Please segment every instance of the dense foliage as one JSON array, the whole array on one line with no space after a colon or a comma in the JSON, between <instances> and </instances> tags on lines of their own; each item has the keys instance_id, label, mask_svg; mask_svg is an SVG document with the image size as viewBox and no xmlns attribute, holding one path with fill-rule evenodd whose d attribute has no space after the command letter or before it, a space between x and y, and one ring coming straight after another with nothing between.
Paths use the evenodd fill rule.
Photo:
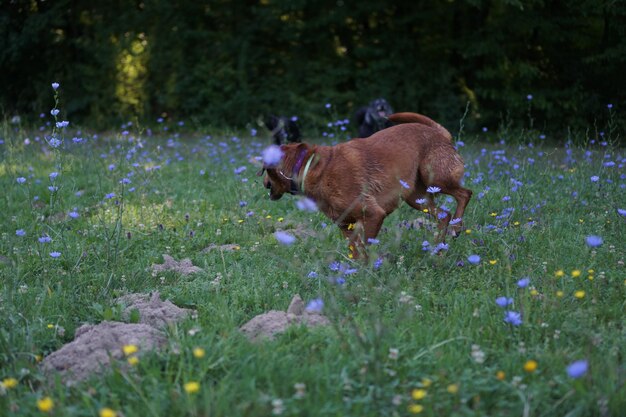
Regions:
<instances>
[{"instance_id":1,"label":"dense foliage","mask_svg":"<svg viewBox=\"0 0 626 417\"><path fill-rule=\"evenodd\" d=\"M156 0L24 1L0 2L0 80L0 105L6 117L49 111L49 83L56 80L66 87L68 119L108 128L113 121L156 118L163 115L216 126L239 125L255 121L259 115L269 113L298 114L304 122L315 120L318 108L330 101L345 115L377 96L385 96L397 109L424 112L454 128L470 103L466 125L478 127L516 122L535 128L604 125L608 104L620 105L626 97L626 83L621 73L626 63L626 8L621 0L526 0L454 0L446 2L416 1L405 2L304 0L223 0L180 2Z\"/></svg>"}]
</instances>

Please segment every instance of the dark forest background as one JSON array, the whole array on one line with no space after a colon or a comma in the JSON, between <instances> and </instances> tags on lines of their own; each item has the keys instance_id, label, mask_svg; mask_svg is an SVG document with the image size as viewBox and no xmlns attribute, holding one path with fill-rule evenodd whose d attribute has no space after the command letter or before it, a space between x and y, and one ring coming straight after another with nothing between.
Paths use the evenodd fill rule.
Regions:
<instances>
[{"instance_id":1,"label":"dark forest background","mask_svg":"<svg viewBox=\"0 0 626 417\"><path fill-rule=\"evenodd\" d=\"M383 2L362 0L229 0L195 1L149 0L85 0L1 1L0 11L0 112L7 118L17 115L34 118L53 107L50 82L61 82L64 117L76 124L106 129L119 122L137 119L151 121L163 116L188 122L193 126L242 126L267 113L298 115L305 125L326 117L324 103L332 103L338 115L344 117L376 97L386 97L397 111L419 111L455 129L470 102L465 122L468 128L514 124L546 130L606 125L609 117L620 124L626 97L626 5L621 0L468 0Z\"/></svg>"}]
</instances>

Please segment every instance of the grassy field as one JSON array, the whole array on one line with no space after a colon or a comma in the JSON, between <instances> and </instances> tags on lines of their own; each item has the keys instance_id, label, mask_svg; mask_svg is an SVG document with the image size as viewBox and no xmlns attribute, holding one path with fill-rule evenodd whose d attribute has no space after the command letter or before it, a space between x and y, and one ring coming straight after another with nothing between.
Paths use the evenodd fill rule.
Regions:
<instances>
[{"instance_id":1,"label":"grassy field","mask_svg":"<svg viewBox=\"0 0 626 417\"><path fill-rule=\"evenodd\" d=\"M619 416L626 410L625 320L626 152L600 136L564 138L544 138L535 133L505 132L464 138L458 149L466 161L466 186L475 192L466 212L464 234L435 255L433 231L415 224L428 216L404 206L387 219L368 263L351 261L338 229L319 213L298 210L294 196L270 203L257 172L256 158L270 141L266 134L223 132L177 133L178 125L163 125L152 135L129 124L112 133L99 135L46 126L30 132L5 123L0 138L0 225L0 416L54 416L402 416L418 414L429 416ZM196 309L198 315L168 329L168 349L145 353L133 367L116 369L69 388L40 370L41 359L73 339L75 329L84 323L97 323L115 316L114 299L122 294L156 290L179 306ZM311 330L295 326L273 341L252 344L237 329L267 309L285 310L295 293L306 301L321 299L332 326ZM151 264L163 262L162 254L190 259L204 271L189 276L151 272ZM295 233L305 231L292 246L281 245L273 234L279 228ZM210 245L237 244L239 250L201 252ZM438 204L454 206L445 196L438 196ZM334 140L320 134L319 144Z\"/></svg>"}]
</instances>

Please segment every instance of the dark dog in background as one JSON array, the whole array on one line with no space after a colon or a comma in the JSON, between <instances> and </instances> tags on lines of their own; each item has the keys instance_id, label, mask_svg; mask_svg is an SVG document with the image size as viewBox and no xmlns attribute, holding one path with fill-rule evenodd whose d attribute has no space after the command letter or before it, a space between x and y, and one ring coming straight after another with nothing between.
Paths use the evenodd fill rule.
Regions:
<instances>
[{"instance_id":1,"label":"dark dog in background","mask_svg":"<svg viewBox=\"0 0 626 417\"><path fill-rule=\"evenodd\" d=\"M286 142L300 142L301 134L299 126L297 122L298 118L294 116L290 118L282 116L271 115L265 118L264 123L267 129L269 129L276 145L280 145Z\"/></svg>"},{"instance_id":2,"label":"dark dog in background","mask_svg":"<svg viewBox=\"0 0 626 417\"><path fill-rule=\"evenodd\" d=\"M388 120L388 116L392 114L393 110L390 104L383 98L378 98L369 103L368 106L362 107L356 111L355 116L358 128L358 137L365 138L370 136L378 131L392 126L394 124Z\"/></svg>"}]
</instances>

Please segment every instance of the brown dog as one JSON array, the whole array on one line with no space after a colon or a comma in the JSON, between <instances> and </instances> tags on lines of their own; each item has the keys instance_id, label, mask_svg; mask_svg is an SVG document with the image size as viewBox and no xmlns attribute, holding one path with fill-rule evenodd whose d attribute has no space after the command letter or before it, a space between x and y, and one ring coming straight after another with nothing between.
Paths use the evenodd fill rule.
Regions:
<instances>
[{"instance_id":1,"label":"brown dog","mask_svg":"<svg viewBox=\"0 0 626 417\"><path fill-rule=\"evenodd\" d=\"M460 182L464 174L464 162L453 146L450 133L444 128L425 116L413 113L398 113L388 117L392 122L400 124L378 132L368 138L353 140L333 146L320 146L303 143L283 145L281 149L283 153L280 163L274 167L264 166L258 175L267 170L263 185L270 190L270 199L278 201L285 193L306 195L317 203L319 209L337 224L345 236L350 239L351 255L356 259L364 249L364 243L376 237L386 216L393 212L402 200L417 210L427 209L438 220L441 240L445 237L451 217L449 213L434 206L433 193L426 191L431 186L440 188L440 192L455 197L457 204L453 229L457 234L461 227L461 219L472 194L471 190L461 187ZM418 203L417 199L425 199L425 204Z\"/></svg>"}]
</instances>

